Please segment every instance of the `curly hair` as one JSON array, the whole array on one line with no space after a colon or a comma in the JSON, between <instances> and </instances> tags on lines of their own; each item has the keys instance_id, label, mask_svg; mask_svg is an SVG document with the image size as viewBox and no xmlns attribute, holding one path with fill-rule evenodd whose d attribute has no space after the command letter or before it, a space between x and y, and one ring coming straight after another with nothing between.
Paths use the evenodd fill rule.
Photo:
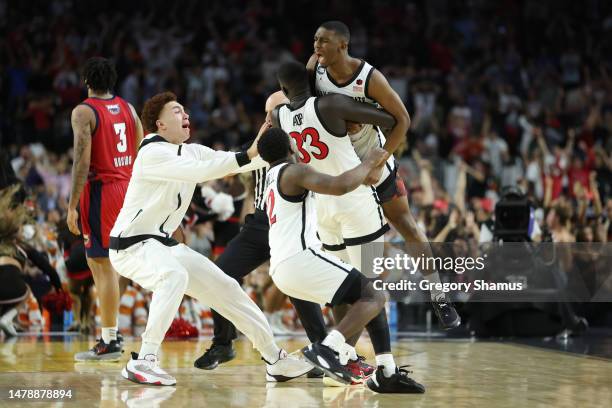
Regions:
<instances>
[{"instance_id":1,"label":"curly hair","mask_svg":"<svg viewBox=\"0 0 612 408\"><path fill-rule=\"evenodd\" d=\"M260 138L257 144L257 147L259 154L266 162L271 163L286 158L288 154L292 151L289 136L281 128L272 128L265 131Z\"/></svg>"},{"instance_id":2,"label":"curly hair","mask_svg":"<svg viewBox=\"0 0 612 408\"><path fill-rule=\"evenodd\" d=\"M11 256L15 254L15 241L22 226L28 223L30 219L26 207L16 201L15 196L20 189L20 185L14 185L0 190L0 256Z\"/></svg>"},{"instance_id":3,"label":"curly hair","mask_svg":"<svg viewBox=\"0 0 612 408\"><path fill-rule=\"evenodd\" d=\"M158 120L164 106L169 102L178 100L175 94L171 92L164 92L155 95L146 101L143 108L141 116L142 123L146 133L151 133L156 131L157 129L156 121Z\"/></svg>"},{"instance_id":4,"label":"curly hair","mask_svg":"<svg viewBox=\"0 0 612 408\"><path fill-rule=\"evenodd\" d=\"M89 88L97 92L109 92L113 90L117 79L117 74L113 63L111 60L101 57L93 57L88 59L84 65L82 71L82 76L84 81Z\"/></svg>"}]
</instances>

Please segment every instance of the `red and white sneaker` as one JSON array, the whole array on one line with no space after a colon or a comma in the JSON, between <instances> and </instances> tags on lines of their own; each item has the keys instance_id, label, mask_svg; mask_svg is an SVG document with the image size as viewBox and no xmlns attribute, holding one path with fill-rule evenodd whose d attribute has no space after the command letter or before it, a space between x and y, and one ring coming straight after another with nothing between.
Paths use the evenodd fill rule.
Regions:
<instances>
[{"instance_id":1,"label":"red and white sneaker","mask_svg":"<svg viewBox=\"0 0 612 408\"><path fill-rule=\"evenodd\" d=\"M370 365L365 361L365 357L363 356L358 355L358 359L356 361L359 365L363 374L363 375L366 379L373 375L376 371L376 367Z\"/></svg>"},{"instance_id":2,"label":"red and white sneaker","mask_svg":"<svg viewBox=\"0 0 612 408\"><path fill-rule=\"evenodd\" d=\"M170 386L176 384L176 379L159 367L158 359L155 355L151 354L146 355L144 359L139 359L137 353L133 352L131 354L132 358L128 361L127 365L123 369L121 374L125 378L136 383L152 385L165 385Z\"/></svg>"}]
</instances>

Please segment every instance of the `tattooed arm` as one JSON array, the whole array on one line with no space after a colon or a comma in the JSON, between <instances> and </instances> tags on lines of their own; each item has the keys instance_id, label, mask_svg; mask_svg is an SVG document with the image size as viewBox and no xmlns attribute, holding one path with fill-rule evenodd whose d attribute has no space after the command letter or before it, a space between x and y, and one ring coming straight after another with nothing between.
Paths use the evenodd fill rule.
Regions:
<instances>
[{"instance_id":1,"label":"tattooed arm","mask_svg":"<svg viewBox=\"0 0 612 408\"><path fill-rule=\"evenodd\" d=\"M71 121L74 138L74 153L72 172L72 184L67 217L68 227L73 234L80 235L80 231L77 224L78 219L77 206L88 176L91 154L91 144L92 130L96 125L96 117L91 107L84 105L78 105L72 112Z\"/></svg>"}]
</instances>

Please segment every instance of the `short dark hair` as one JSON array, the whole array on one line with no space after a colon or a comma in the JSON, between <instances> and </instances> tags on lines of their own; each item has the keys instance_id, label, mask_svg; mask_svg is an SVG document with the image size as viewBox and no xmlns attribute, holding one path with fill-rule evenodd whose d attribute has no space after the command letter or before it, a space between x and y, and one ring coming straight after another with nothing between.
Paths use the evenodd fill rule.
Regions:
<instances>
[{"instance_id":1,"label":"short dark hair","mask_svg":"<svg viewBox=\"0 0 612 408\"><path fill-rule=\"evenodd\" d=\"M161 112L164 106L169 102L178 100L175 94L171 92L164 92L155 95L149 99L145 101L141 116L142 123L144 128L147 133L155 132L157 128L156 122L159 118Z\"/></svg>"},{"instance_id":2,"label":"short dark hair","mask_svg":"<svg viewBox=\"0 0 612 408\"><path fill-rule=\"evenodd\" d=\"M97 92L108 92L113 90L117 79L117 75L114 64L111 60L101 57L92 57L86 61L83 67L82 76L84 81L88 87Z\"/></svg>"},{"instance_id":3,"label":"short dark hair","mask_svg":"<svg viewBox=\"0 0 612 408\"><path fill-rule=\"evenodd\" d=\"M257 144L257 148L260 156L268 163L272 163L286 158L288 154L292 152L289 136L281 128L272 128L265 131L260 138Z\"/></svg>"},{"instance_id":4,"label":"short dark hair","mask_svg":"<svg viewBox=\"0 0 612 408\"><path fill-rule=\"evenodd\" d=\"M349 43L350 41L350 32L348 26L344 23L340 21L335 20L333 21L327 21L320 25L320 27L334 32L342 37Z\"/></svg>"},{"instance_id":5,"label":"short dark hair","mask_svg":"<svg viewBox=\"0 0 612 408\"><path fill-rule=\"evenodd\" d=\"M309 84L308 79L308 73L305 66L301 63L296 61L289 61L282 64L279 68L277 75L277 79L286 87L290 89L302 88L303 87L308 87Z\"/></svg>"}]
</instances>

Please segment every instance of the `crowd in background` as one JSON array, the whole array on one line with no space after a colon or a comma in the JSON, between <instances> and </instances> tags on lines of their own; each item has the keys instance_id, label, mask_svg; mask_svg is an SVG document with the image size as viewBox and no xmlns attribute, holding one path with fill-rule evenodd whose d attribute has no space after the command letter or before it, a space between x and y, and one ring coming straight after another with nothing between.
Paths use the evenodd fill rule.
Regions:
<instances>
[{"instance_id":1,"label":"crowd in background","mask_svg":"<svg viewBox=\"0 0 612 408\"><path fill-rule=\"evenodd\" d=\"M264 117L263 108L266 97L277 89L275 73L281 63L292 58L305 62L312 52L312 36L320 23L332 18L344 21L351 30L350 54L367 60L385 74L408 108L412 121L407 143L397 155L413 213L432 241L476 244L482 240L482 225L489 221L505 186L518 185L532 201L543 239L558 242L586 241L605 242L611 238L612 197L612 4L605 1L451 1L294 1L256 2L239 1L125 2L107 0L93 3L62 0L11 3L0 0L0 143L5 157L27 188L39 232L52 254L54 232L63 217L69 195L72 139L70 112L85 96L78 69L86 59L97 54L114 59L118 73L116 92L140 110L145 99L161 91L172 90L190 113L192 141L220 149L233 149L250 140ZM193 238L204 251L212 229L205 225L194 228ZM391 231L390 240L401 240Z\"/></svg>"}]
</instances>

